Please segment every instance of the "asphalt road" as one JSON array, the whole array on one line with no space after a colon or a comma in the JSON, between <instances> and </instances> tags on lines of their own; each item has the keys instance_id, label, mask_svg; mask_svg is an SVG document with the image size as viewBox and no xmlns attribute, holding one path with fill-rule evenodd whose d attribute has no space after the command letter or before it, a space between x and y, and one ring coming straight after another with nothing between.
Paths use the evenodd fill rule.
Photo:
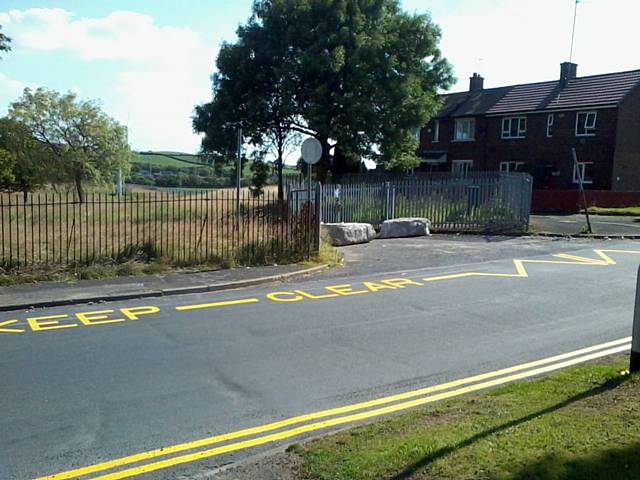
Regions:
<instances>
[{"instance_id":1,"label":"asphalt road","mask_svg":"<svg viewBox=\"0 0 640 480\"><path fill-rule=\"evenodd\" d=\"M573 214L569 215L531 215L530 222L532 229L539 233L549 233L563 235L572 235L583 233L586 226L586 219L584 214ZM640 235L640 220L636 217L630 216L590 215L590 221L593 233L598 235L619 236L631 236L636 237Z\"/></svg>"},{"instance_id":2,"label":"asphalt road","mask_svg":"<svg viewBox=\"0 0 640 480\"><path fill-rule=\"evenodd\" d=\"M449 261L434 265L428 259L428 247L399 273L394 263L364 268L362 263L307 280L235 291L33 311L0 317L0 393L0 479L23 479L49 475L133 454L248 428L306 413L353 404L630 336L635 282L640 254L613 252L609 250L640 251L640 243L631 241L590 242L538 241L514 239L500 245L478 238L470 242L486 255L455 255L466 241L433 241L431 246L450 247ZM214 456L145 474L138 478L189 478L288 441ZM616 264L607 264L593 249L602 249ZM525 276L513 262L520 258L537 261L524 263ZM568 251L574 259L549 256ZM467 272L509 276L462 275ZM591 263L575 256L594 259ZM97 473L80 478L97 478Z\"/></svg>"}]
</instances>

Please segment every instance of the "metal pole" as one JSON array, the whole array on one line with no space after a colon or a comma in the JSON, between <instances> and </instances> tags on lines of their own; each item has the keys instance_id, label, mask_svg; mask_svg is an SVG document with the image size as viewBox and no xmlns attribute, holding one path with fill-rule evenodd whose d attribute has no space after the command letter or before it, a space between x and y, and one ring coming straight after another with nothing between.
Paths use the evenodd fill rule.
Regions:
<instances>
[{"instance_id":1,"label":"metal pole","mask_svg":"<svg viewBox=\"0 0 640 480\"><path fill-rule=\"evenodd\" d=\"M630 358L630 372L636 372L640 371L640 266L638 270L635 304L633 325L632 334L632 344Z\"/></svg>"},{"instance_id":2,"label":"metal pole","mask_svg":"<svg viewBox=\"0 0 640 480\"><path fill-rule=\"evenodd\" d=\"M243 135L241 126L238 130L237 147L237 161L236 184L236 227L239 231L240 219L240 194L241 188L242 162L241 158L242 152L242 141Z\"/></svg>"},{"instance_id":3,"label":"metal pole","mask_svg":"<svg viewBox=\"0 0 640 480\"><path fill-rule=\"evenodd\" d=\"M584 189L583 182L584 181L583 176L582 170L579 168L576 150L572 146L572 154L574 162L574 167L578 174L579 184L582 195L584 208L585 210L585 215L589 234L593 234L588 211L588 206Z\"/></svg>"},{"instance_id":4,"label":"metal pole","mask_svg":"<svg viewBox=\"0 0 640 480\"><path fill-rule=\"evenodd\" d=\"M122 170L123 169L119 168L117 174L117 184L116 189L118 198L121 198L123 194L123 179Z\"/></svg>"},{"instance_id":5,"label":"metal pole","mask_svg":"<svg viewBox=\"0 0 640 480\"><path fill-rule=\"evenodd\" d=\"M312 208L311 189L312 165L307 163L307 174L308 178L307 187L307 202L308 207L307 212L307 216L308 254L308 260L311 256L311 243L314 237L311 233L311 222Z\"/></svg>"}]
</instances>

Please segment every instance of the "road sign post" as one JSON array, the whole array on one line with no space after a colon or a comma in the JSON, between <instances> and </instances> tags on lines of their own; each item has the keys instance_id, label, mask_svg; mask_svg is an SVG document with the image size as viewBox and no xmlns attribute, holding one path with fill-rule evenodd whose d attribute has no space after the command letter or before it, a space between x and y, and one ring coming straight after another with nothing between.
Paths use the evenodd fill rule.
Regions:
<instances>
[{"instance_id":1,"label":"road sign post","mask_svg":"<svg viewBox=\"0 0 640 480\"><path fill-rule=\"evenodd\" d=\"M312 182L312 166L318 162L322 155L322 145L316 138L310 137L303 142L301 149L302 158L308 166L307 171L307 206L307 234L308 238L307 245L309 258L311 255L311 244L315 236L311 234L312 194L312 190L311 186Z\"/></svg>"},{"instance_id":2,"label":"road sign post","mask_svg":"<svg viewBox=\"0 0 640 480\"><path fill-rule=\"evenodd\" d=\"M630 372L636 372L640 371L640 268L639 266L637 281L635 304L632 334L632 344L630 358Z\"/></svg>"}]
</instances>

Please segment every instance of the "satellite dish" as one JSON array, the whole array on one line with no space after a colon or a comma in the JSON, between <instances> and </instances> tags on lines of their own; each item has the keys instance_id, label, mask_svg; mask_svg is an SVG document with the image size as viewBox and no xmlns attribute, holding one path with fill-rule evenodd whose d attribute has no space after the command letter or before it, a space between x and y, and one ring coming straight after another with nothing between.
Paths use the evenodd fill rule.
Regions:
<instances>
[{"instance_id":1,"label":"satellite dish","mask_svg":"<svg viewBox=\"0 0 640 480\"><path fill-rule=\"evenodd\" d=\"M320 159L322 155L322 146L320 142L315 138L312 137L305 140L302 145L301 150L303 160L309 165L313 165L317 163Z\"/></svg>"}]
</instances>

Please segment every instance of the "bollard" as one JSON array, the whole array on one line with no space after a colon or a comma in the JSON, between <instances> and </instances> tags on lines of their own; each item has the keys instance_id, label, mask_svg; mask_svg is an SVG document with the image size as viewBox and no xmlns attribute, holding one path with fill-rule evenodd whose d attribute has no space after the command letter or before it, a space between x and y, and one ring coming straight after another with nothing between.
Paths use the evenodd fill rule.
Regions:
<instances>
[{"instance_id":1,"label":"bollard","mask_svg":"<svg viewBox=\"0 0 640 480\"><path fill-rule=\"evenodd\" d=\"M632 336L632 344L630 358L630 372L636 372L640 371L640 268L639 266L638 274L635 303Z\"/></svg>"}]
</instances>

